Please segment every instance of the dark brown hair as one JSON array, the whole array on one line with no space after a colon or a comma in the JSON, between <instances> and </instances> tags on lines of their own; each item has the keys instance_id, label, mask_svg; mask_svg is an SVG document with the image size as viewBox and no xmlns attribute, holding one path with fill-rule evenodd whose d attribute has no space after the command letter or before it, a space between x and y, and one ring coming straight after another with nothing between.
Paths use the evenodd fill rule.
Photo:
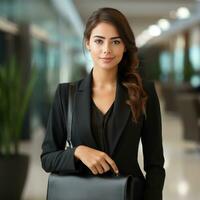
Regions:
<instances>
[{"instance_id":1,"label":"dark brown hair","mask_svg":"<svg viewBox=\"0 0 200 200\"><path fill-rule=\"evenodd\" d=\"M147 95L143 88L142 80L138 72L138 66L139 62L137 54L138 50L135 43L135 39L134 35L126 18L121 12L115 9L111 8L101 8L96 11L94 11L87 21L85 30L84 35L84 40L89 40L92 31L100 22L104 22L112 24L117 30L121 38L125 45L126 49L122 58L118 66L118 76L124 86L128 89L129 99L127 102L131 109L134 121L137 123L142 113L146 114L145 113L145 108L147 99Z\"/></svg>"}]
</instances>

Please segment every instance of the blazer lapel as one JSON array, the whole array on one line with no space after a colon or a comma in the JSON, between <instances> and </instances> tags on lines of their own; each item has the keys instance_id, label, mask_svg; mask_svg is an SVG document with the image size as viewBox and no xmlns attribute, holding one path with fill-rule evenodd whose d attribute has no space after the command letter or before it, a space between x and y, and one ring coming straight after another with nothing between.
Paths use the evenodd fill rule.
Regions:
<instances>
[{"instance_id":1,"label":"blazer lapel","mask_svg":"<svg viewBox=\"0 0 200 200\"><path fill-rule=\"evenodd\" d=\"M128 92L127 92L125 87L119 82L119 80L118 78L117 85L116 95L114 107L113 114L114 117L112 126L111 135L112 140L110 141L111 145L112 143L110 151L111 156L113 155L122 134L131 112L129 105L128 106L126 102L128 99Z\"/></svg>"},{"instance_id":2,"label":"blazer lapel","mask_svg":"<svg viewBox=\"0 0 200 200\"><path fill-rule=\"evenodd\" d=\"M74 117L74 121L77 123L73 125L75 132L75 134L76 136L81 139L81 143L89 146L96 149L97 147L97 145L93 137L91 129L91 104L91 89L92 71L86 78L81 81L80 85L78 85L77 91L75 99L75 105L74 110L75 108Z\"/></svg>"}]
</instances>

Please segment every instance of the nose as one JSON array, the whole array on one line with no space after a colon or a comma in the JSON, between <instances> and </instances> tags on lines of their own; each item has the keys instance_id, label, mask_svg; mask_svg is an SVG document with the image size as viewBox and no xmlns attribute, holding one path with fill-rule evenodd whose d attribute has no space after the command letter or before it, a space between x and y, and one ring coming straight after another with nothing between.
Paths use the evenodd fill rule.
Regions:
<instances>
[{"instance_id":1,"label":"nose","mask_svg":"<svg viewBox=\"0 0 200 200\"><path fill-rule=\"evenodd\" d=\"M110 54L111 52L111 50L109 44L105 44L104 46L103 53L106 54Z\"/></svg>"}]
</instances>

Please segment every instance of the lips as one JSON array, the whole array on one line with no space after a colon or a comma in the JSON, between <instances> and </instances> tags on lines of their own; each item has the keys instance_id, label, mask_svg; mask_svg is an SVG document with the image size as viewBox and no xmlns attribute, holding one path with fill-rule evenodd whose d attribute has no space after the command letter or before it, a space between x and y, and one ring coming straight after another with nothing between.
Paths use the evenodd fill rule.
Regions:
<instances>
[{"instance_id":1,"label":"lips","mask_svg":"<svg viewBox=\"0 0 200 200\"><path fill-rule=\"evenodd\" d=\"M100 58L104 61L109 62L113 60L115 58L113 57L102 57L104 58Z\"/></svg>"},{"instance_id":2,"label":"lips","mask_svg":"<svg viewBox=\"0 0 200 200\"><path fill-rule=\"evenodd\" d=\"M109 60L115 58L113 57L104 57L100 59L103 59L107 60L108 59Z\"/></svg>"}]
</instances>

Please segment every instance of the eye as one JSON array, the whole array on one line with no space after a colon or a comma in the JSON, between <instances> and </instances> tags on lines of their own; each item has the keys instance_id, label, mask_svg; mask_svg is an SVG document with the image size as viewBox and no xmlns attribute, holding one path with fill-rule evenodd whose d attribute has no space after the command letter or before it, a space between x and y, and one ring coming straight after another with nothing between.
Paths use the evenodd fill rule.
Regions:
<instances>
[{"instance_id":1,"label":"eye","mask_svg":"<svg viewBox=\"0 0 200 200\"><path fill-rule=\"evenodd\" d=\"M104 42L100 39L96 39L94 42L97 44L102 44Z\"/></svg>"},{"instance_id":2,"label":"eye","mask_svg":"<svg viewBox=\"0 0 200 200\"><path fill-rule=\"evenodd\" d=\"M112 43L116 45L120 44L121 42L118 40L114 40Z\"/></svg>"}]
</instances>

